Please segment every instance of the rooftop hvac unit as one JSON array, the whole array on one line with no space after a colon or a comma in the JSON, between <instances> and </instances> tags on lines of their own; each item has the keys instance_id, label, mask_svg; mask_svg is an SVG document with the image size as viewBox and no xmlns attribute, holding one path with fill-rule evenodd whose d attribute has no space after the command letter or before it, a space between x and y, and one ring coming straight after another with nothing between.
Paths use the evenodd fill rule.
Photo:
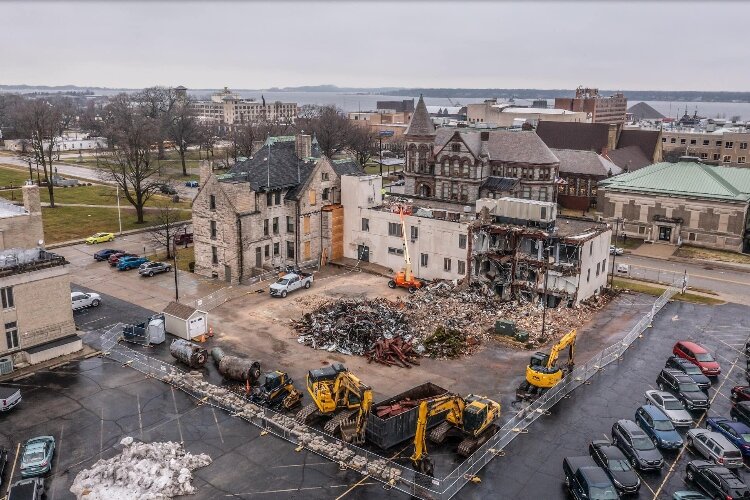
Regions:
<instances>
[{"instance_id":1,"label":"rooftop hvac unit","mask_svg":"<svg viewBox=\"0 0 750 500\"><path fill-rule=\"evenodd\" d=\"M0 375L4 375L9 374L13 371L13 362L11 357L4 357L0 359Z\"/></svg>"}]
</instances>

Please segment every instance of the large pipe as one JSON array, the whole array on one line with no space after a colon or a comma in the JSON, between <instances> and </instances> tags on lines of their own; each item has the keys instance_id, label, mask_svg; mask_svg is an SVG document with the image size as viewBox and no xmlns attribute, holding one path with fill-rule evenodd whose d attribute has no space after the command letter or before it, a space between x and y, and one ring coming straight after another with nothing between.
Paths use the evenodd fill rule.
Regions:
<instances>
[{"instance_id":1,"label":"large pipe","mask_svg":"<svg viewBox=\"0 0 750 500\"><path fill-rule=\"evenodd\" d=\"M208 351L204 348L196 344L183 339L175 339L170 346L170 354L179 361L193 368L201 368L206 362L208 358Z\"/></svg>"},{"instance_id":2,"label":"large pipe","mask_svg":"<svg viewBox=\"0 0 750 500\"><path fill-rule=\"evenodd\" d=\"M239 381L247 381L254 383L258 380L261 374L261 364L257 361L253 361L225 354L221 348L216 347L211 350L211 354L217 366L218 370L224 377Z\"/></svg>"}]
</instances>

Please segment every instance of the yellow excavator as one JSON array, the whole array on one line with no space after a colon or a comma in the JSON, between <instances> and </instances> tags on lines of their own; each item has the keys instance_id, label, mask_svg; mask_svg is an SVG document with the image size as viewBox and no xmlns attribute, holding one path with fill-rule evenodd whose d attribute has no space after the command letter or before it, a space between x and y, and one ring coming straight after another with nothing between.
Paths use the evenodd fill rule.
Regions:
<instances>
[{"instance_id":1,"label":"yellow excavator","mask_svg":"<svg viewBox=\"0 0 750 500\"><path fill-rule=\"evenodd\" d=\"M562 380L563 376L572 370L574 365L574 351L577 334L575 328L562 337L552 348L549 354L538 352L531 356L530 362L526 369L526 380L516 389L516 402L531 401L537 398L547 390L553 387ZM567 346L568 350L568 360L564 368L560 368L556 364L560 354Z\"/></svg>"},{"instance_id":2,"label":"yellow excavator","mask_svg":"<svg viewBox=\"0 0 750 500\"><path fill-rule=\"evenodd\" d=\"M301 409L296 415L296 420L301 423L308 423L316 417L331 417L324 426L324 430L330 434L335 435L339 433L344 441L359 444L364 443L366 422L372 406L372 389L363 383L342 364L335 363L327 367L308 371L307 379L307 389L313 401Z\"/></svg>"},{"instance_id":3,"label":"yellow excavator","mask_svg":"<svg viewBox=\"0 0 750 500\"><path fill-rule=\"evenodd\" d=\"M495 424L500 415L501 408L500 404L486 397L474 395L469 395L465 398L452 394L446 394L432 399L422 401L419 407L416 432L414 440L414 452L411 457L415 469L426 475L432 476L434 472L434 464L427 452L426 442L428 421L432 416L445 414L445 420L429 432L429 440L440 445L450 433L457 432L463 438L457 449L458 454L465 457L469 456L497 431Z\"/></svg>"}]
</instances>

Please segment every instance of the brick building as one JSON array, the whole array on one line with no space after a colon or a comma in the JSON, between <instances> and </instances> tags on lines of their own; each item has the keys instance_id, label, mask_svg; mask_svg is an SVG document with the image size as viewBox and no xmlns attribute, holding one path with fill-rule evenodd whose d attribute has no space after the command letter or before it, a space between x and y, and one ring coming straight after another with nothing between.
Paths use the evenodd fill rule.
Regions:
<instances>
[{"instance_id":1,"label":"brick building","mask_svg":"<svg viewBox=\"0 0 750 500\"><path fill-rule=\"evenodd\" d=\"M497 130L483 131L444 127L435 129L421 96L404 137L406 143L405 194L437 202L471 206L480 196L480 191L488 192L489 185L498 183L491 178L508 178L519 179L514 195L522 198L549 201L554 199L554 184L559 164L558 160L534 132Z\"/></svg>"},{"instance_id":2,"label":"brick building","mask_svg":"<svg viewBox=\"0 0 750 500\"><path fill-rule=\"evenodd\" d=\"M690 156L700 158L702 162L717 165L750 166L750 131L736 127L733 128L720 128L713 130L703 130L692 128L662 129L662 148L665 153L673 153L679 156Z\"/></svg>"},{"instance_id":3,"label":"brick building","mask_svg":"<svg viewBox=\"0 0 750 500\"><path fill-rule=\"evenodd\" d=\"M627 100L622 93L617 93L607 97L600 95L598 89L594 88L585 88L579 87L574 98L556 98L554 108L577 112L590 113L592 123L605 123L624 124L626 120L627 106Z\"/></svg>"},{"instance_id":4,"label":"brick building","mask_svg":"<svg viewBox=\"0 0 750 500\"><path fill-rule=\"evenodd\" d=\"M331 160L321 155L317 143L308 135L270 137L264 145L251 159L235 164L226 174L214 175L206 162L201 167L200 190L193 203L193 218L196 273L236 283L284 265L297 265L340 257L342 253L343 217L341 207L340 175L347 173L362 173L361 166L350 160Z\"/></svg>"}]
</instances>

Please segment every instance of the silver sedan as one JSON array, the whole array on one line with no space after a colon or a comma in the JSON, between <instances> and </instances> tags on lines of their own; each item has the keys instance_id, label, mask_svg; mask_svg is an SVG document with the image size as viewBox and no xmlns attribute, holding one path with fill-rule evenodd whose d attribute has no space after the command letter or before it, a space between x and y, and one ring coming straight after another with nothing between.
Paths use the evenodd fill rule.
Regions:
<instances>
[{"instance_id":1,"label":"silver sedan","mask_svg":"<svg viewBox=\"0 0 750 500\"><path fill-rule=\"evenodd\" d=\"M658 407L670 420L676 427L682 426L684 427L692 425L693 422L692 417L679 400L667 392L655 390L649 390L645 392L646 402Z\"/></svg>"}]
</instances>

